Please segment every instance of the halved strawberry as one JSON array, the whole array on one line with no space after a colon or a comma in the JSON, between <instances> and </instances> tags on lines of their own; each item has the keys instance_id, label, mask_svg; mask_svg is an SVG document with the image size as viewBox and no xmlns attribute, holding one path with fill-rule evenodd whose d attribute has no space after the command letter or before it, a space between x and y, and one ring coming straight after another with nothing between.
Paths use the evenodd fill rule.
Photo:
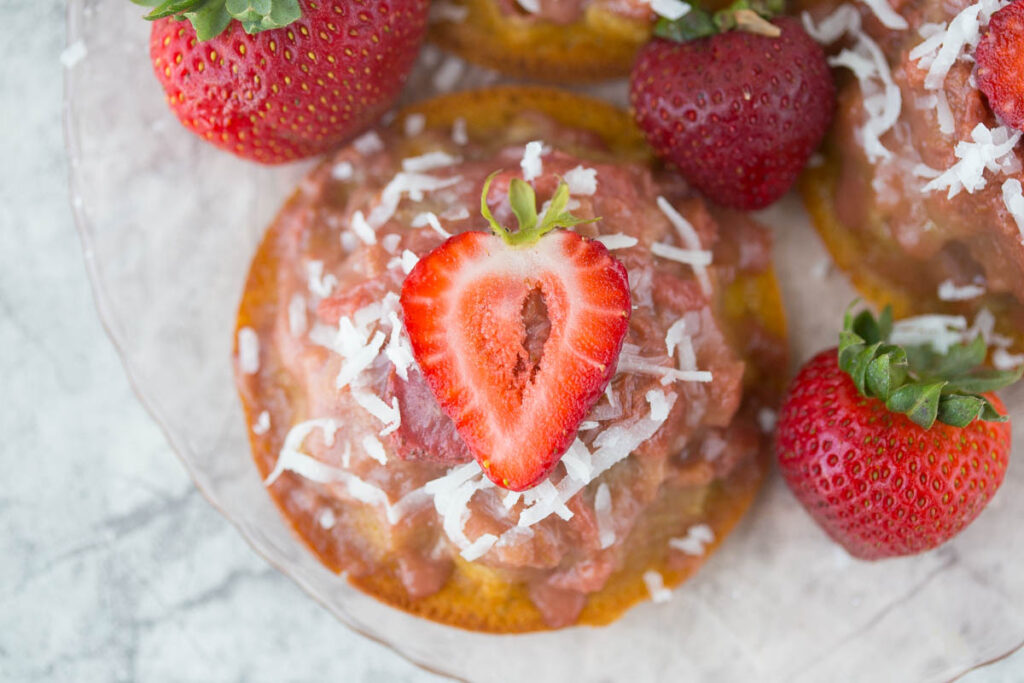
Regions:
<instances>
[{"instance_id":1,"label":"halved strawberry","mask_svg":"<svg viewBox=\"0 0 1024 683\"><path fill-rule=\"evenodd\" d=\"M454 236L419 261L402 286L401 303L413 353L433 393L490 479L500 486L519 491L535 485L552 470L575 437L579 425L611 379L628 326L631 304L626 270L603 245L566 230L551 231L583 222L565 211L569 196L567 185L560 184L542 221L538 218L533 188L518 178L511 180L509 202L520 224L517 232L506 231L492 216L486 201L493 174L484 185L481 210L494 232L468 232Z\"/></svg>"},{"instance_id":2,"label":"halved strawberry","mask_svg":"<svg viewBox=\"0 0 1024 683\"><path fill-rule=\"evenodd\" d=\"M1016 0L993 14L978 44L974 54L977 65L975 76L978 87L985 95L992 110L1002 118L1006 124L1024 131L1024 49L1024 1Z\"/></svg>"}]
</instances>

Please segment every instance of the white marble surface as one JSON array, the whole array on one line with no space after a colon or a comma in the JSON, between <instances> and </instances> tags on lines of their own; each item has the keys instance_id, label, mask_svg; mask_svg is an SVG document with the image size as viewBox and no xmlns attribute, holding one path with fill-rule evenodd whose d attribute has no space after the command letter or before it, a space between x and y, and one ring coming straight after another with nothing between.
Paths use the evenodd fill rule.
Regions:
<instances>
[{"instance_id":1,"label":"white marble surface","mask_svg":"<svg viewBox=\"0 0 1024 683\"><path fill-rule=\"evenodd\" d=\"M135 400L115 354L97 320L67 202L66 168L60 124L64 3L60 0L0 0L0 207L0 375L5 386L0 411L0 571L0 681L438 681L378 645L350 632L258 557L194 489L155 425ZM970 683L1007 683L1024 680L1024 654L1018 654L962 678Z\"/></svg>"}]
</instances>

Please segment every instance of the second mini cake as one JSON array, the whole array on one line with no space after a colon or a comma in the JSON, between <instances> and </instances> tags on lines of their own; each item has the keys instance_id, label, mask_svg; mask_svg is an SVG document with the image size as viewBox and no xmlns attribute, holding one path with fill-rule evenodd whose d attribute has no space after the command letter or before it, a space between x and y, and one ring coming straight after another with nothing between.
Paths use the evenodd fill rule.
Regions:
<instances>
[{"instance_id":1,"label":"second mini cake","mask_svg":"<svg viewBox=\"0 0 1024 683\"><path fill-rule=\"evenodd\" d=\"M370 595L420 616L476 631L513 632L609 622L638 600L663 597L701 564L748 508L766 470L773 410L786 375L785 323L771 266L767 232L743 215L710 208L675 177L657 170L625 113L597 101L546 89L504 88L443 97L407 110L391 128L364 136L310 173L274 222L255 257L239 312L235 364L255 459L268 491L299 535L324 564ZM413 354L400 297L409 273L454 234L490 230L480 208L485 180L497 171L486 200L497 221L514 226L508 188L525 180L535 189L541 212L563 181L571 194L567 209L580 219L600 219L571 228L600 259L616 258L629 280L628 326L607 387L568 437L569 449L550 473L524 491L509 491L487 477L435 396ZM561 310L551 301L528 299L522 310L522 358L543 369Z\"/></svg>"},{"instance_id":2,"label":"second mini cake","mask_svg":"<svg viewBox=\"0 0 1024 683\"><path fill-rule=\"evenodd\" d=\"M627 76L638 48L650 37L656 14L648 0L450 0L435 3L431 16L430 38L439 45L471 61L497 70L506 75L568 84ZM658 4L663 12L665 6L682 7L674 0Z\"/></svg>"},{"instance_id":3,"label":"second mini cake","mask_svg":"<svg viewBox=\"0 0 1024 683\"><path fill-rule=\"evenodd\" d=\"M993 13L1004 3L936 2L896 3L897 10L876 15L866 5L813 3L810 31L822 43L831 45L840 78L835 123L825 140L823 165L806 170L801 186L808 210L835 260L867 297L880 304L892 304L897 317L939 313L955 315L945 323L963 327L967 319L980 314L980 325L990 342L1006 347L1010 339L992 333L992 324L1007 337L1024 338L1024 197L1021 190L1022 170L1021 133L997 118L989 101L977 85L976 46ZM994 354L995 363L1009 367L1014 361L1002 348Z\"/></svg>"}]
</instances>

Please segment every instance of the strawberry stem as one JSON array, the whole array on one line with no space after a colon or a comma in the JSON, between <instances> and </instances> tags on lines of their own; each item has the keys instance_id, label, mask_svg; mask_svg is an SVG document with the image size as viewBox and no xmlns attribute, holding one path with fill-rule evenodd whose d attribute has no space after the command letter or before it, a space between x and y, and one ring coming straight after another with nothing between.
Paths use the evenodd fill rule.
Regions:
<instances>
[{"instance_id":1,"label":"strawberry stem","mask_svg":"<svg viewBox=\"0 0 1024 683\"><path fill-rule=\"evenodd\" d=\"M151 21L169 17L190 21L196 31L197 37L201 42L214 38L225 30L232 20L239 20L248 34L285 27L299 19L302 13L298 0L130 0L137 5L154 8L145 18Z\"/></svg>"},{"instance_id":2,"label":"strawberry stem","mask_svg":"<svg viewBox=\"0 0 1024 683\"><path fill-rule=\"evenodd\" d=\"M782 32L769 21L784 12L784 0L737 0L728 7L713 13L691 3L690 10L678 19L672 20L660 18L655 25L654 34L661 38L675 42L683 42L711 36L733 30L739 30L769 37L777 37Z\"/></svg>"},{"instance_id":3,"label":"strawberry stem","mask_svg":"<svg viewBox=\"0 0 1024 683\"><path fill-rule=\"evenodd\" d=\"M921 427L928 429L937 421L957 427L965 427L976 419L1000 422L1006 421L1007 417L999 414L983 394L1003 388L1017 381L1024 372L1024 367L1011 371L1000 371L981 367L987 355L987 346L981 336L952 346L944 353L936 352L930 344L901 346L889 342L893 327L891 307L886 307L877 319L867 309L853 316L854 301L844 316L844 325L839 338L838 357L840 368L850 376L862 396L881 399L890 411L904 414Z\"/></svg>"},{"instance_id":4,"label":"strawberry stem","mask_svg":"<svg viewBox=\"0 0 1024 683\"><path fill-rule=\"evenodd\" d=\"M509 245L516 246L528 246L534 244L544 235L557 228L567 228L580 224L594 222L601 219L578 219L566 210L570 196L568 186L564 181L560 182L542 218L538 214L534 189L530 184L519 178L513 178L510 182L508 199L518 223L517 231L512 232L500 224L490 210L487 201L492 180L502 171L498 170L489 175L484 183L481 199L481 213L491 226L493 232Z\"/></svg>"}]
</instances>

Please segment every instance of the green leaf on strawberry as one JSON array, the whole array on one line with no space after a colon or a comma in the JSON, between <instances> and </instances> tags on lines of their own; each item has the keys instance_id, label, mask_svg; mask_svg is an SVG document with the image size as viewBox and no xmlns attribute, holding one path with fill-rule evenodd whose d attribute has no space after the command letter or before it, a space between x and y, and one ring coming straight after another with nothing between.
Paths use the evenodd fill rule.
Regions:
<instances>
[{"instance_id":1,"label":"green leaf on strawberry","mask_svg":"<svg viewBox=\"0 0 1024 683\"><path fill-rule=\"evenodd\" d=\"M921 427L928 429L937 421L956 427L964 427L976 419L1001 422L1006 420L983 394L1003 388L1020 379L1024 368L1011 371L994 370L981 367L987 355L987 346L980 335L969 341L951 345L943 354L927 344L903 347L889 343L893 327L891 308L886 307L877 319L867 309L854 316L851 308L846 314L839 340L838 359L839 367L850 376L858 392L863 396L882 400L891 412L904 414Z\"/></svg>"},{"instance_id":2,"label":"green leaf on strawberry","mask_svg":"<svg viewBox=\"0 0 1024 683\"><path fill-rule=\"evenodd\" d=\"M240 21L245 31L251 35L263 31L286 27L300 18L302 13L298 0L131 0L134 4L154 8L145 18L151 21L168 17L174 17L180 20L188 19L195 29L197 37L202 43L209 40L223 32L233 19Z\"/></svg>"},{"instance_id":3,"label":"green leaf on strawberry","mask_svg":"<svg viewBox=\"0 0 1024 683\"><path fill-rule=\"evenodd\" d=\"M706 37L738 28L755 32L760 32L770 20L784 12L784 0L737 0L729 6L713 13L691 3L690 10L677 19L660 18L655 25L653 34L661 38L677 42L683 42ZM759 23L756 18L765 20Z\"/></svg>"}]
</instances>

